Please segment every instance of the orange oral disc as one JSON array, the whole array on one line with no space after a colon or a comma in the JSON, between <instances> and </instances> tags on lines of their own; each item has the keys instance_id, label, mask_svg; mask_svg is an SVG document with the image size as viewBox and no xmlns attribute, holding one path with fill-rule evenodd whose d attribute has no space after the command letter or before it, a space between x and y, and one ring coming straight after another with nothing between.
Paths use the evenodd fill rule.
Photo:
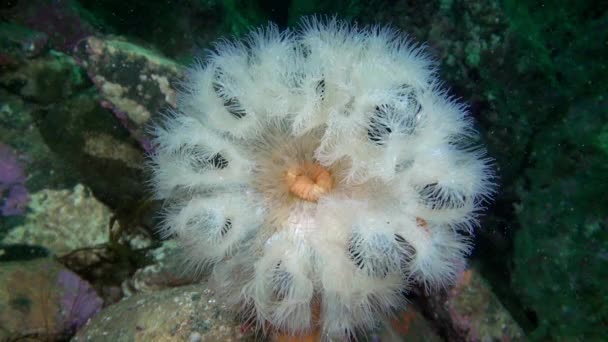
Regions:
<instances>
[{"instance_id":1,"label":"orange oral disc","mask_svg":"<svg viewBox=\"0 0 608 342\"><path fill-rule=\"evenodd\" d=\"M290 167L287 171L285 177L285 181L291 193L306 201L315 202L324 194L330 191L333 186L333 180L330 172L320 165L315 163L306 163L302 165Z\"/></svg>"}]
</instances>

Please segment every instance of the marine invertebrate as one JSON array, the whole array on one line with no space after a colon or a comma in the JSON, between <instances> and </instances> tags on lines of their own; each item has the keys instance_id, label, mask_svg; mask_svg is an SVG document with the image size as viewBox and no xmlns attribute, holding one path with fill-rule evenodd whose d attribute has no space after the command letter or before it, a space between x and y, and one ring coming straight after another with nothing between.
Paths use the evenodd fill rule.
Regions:
<instances>
[{"instance_id":1,"label":"marine invertebrate","mask_svg":"<svg viewBox=\"0 0 608 342\"><path fill-rule=\"evenodd\" d=\"M175 237L185 246L188 261L197 266L213 265L213 277L218 289L259 323L296 335L319 329L322 336L343 337L374 326L378 316L403 306L402 292L415 282L432 288L450 283L456 276L470 247L468 236L476 224L476 214L492 190L492 169L482 150L471 143L475 131L463 105L448 97L436 78L435 66L419 46L412 43L393 30L379 27L360 28L335 20L308 19L298 31L281 32L274 26L252 32L244 41L220 41L205 61L192 67L178 102L178 110L154 129L156 150L152 157L153 182L157 197L167 199L164 232Z\"/></svg>"}]
</instances>

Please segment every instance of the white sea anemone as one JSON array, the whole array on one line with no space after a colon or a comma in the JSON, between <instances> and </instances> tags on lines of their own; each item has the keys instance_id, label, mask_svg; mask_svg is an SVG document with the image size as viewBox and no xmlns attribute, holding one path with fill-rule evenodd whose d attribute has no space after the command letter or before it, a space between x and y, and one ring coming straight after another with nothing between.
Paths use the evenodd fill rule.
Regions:
<instances>
[{"instance_id":1,"label":"white sea anemone","mask_svg":"<svg viewBox=\"0 0 608 342\"><path fill-rule=\"evenodd\" d=\"M492 190L492 170L483 150L471 144L476 134L463 105L448 97L438 81L433 63L420 48L394 30L379 27L361 28L335 20L308 19L298 30L281 32L274 26L252 32L244 41L220 41L207 59L191 68L176 111L155 129L156 150L152 157L156 197L168 200L164 226L165 233L178 239L186 249L188 261L196 266L213 266L213 278L218 290L256 319L260 327L268 326L295 335L319 329L324 337L343 337L374 326L378 318L403 306L403 292L416 283L431 288L447 285L455 279L470 248L469 235L477 224L476 215Z\"/></svg>"}]
</instances>

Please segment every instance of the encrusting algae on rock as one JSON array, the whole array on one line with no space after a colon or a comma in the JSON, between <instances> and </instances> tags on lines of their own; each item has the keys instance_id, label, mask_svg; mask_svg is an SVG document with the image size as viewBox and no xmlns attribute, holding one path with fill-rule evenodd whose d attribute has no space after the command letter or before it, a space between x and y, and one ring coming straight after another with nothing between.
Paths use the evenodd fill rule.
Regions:
<instances>
[{"instance_id":1,"label":"encrusting algae on rock","mask_svg":"<svg viewBox=\"0 0 608 342\"><path fill-rule=\"evenodd\" d=\"M448 97L437 78L435 67L422 48L391 29L379 27L361 28L334 19L324 20L309 18L298 30L281 32L274 26L254 31L243 41L220 40L207 58L190 69L177 103L177 110L154 128L156 149L151 158L155 195L166 202L163 230L184 246L187 262L196 268L213 266L212 283L246 320L265 332L279 332L279 339L312 340L346 338L375 327L379 319L405 306L403 292L416 283L431 289L451 284L465 264L465 258L471 247L469 238L477 223L477 215L494 190L492 166L484 151L474 144L476 133L463 105Z\"/></svg>"}]
</instances>

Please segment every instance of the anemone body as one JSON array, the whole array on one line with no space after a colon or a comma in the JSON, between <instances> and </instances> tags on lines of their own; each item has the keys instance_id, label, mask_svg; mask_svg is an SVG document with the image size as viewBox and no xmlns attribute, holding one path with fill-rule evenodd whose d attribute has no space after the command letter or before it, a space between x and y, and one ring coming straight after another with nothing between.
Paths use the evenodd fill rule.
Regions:
<instances>
[{"instance_id":1,"label":"anemone body","mask_svg":"<svg viewBox=\"0 0 608 342\"><path fill-rule=\"evenodd\" d=\"M163 230L180 241L192 266L213 266L213 280L218 290L262 327L270 326L296 336L318 328L324 337L344 337L375 326L378 318L404 305L403 292L416 283L432 288L451 284L464 264L478 212L492 190L492 171L482 149L473 144L476 133L463 105L448 97L437 80L434 64L419 47L394 30L376 27L360 28L335 20L308 19L298 30L281 32L274 26L252 32L246 40L220 41L206 59L191 68L180 97L177 111L154 129L156 149L152 157L153 181L156 196L167 201ZM305 188L322 178L325 185L319 189ZM299 183L300 175L308 177Z\"/></svg>"}]
</instances>

